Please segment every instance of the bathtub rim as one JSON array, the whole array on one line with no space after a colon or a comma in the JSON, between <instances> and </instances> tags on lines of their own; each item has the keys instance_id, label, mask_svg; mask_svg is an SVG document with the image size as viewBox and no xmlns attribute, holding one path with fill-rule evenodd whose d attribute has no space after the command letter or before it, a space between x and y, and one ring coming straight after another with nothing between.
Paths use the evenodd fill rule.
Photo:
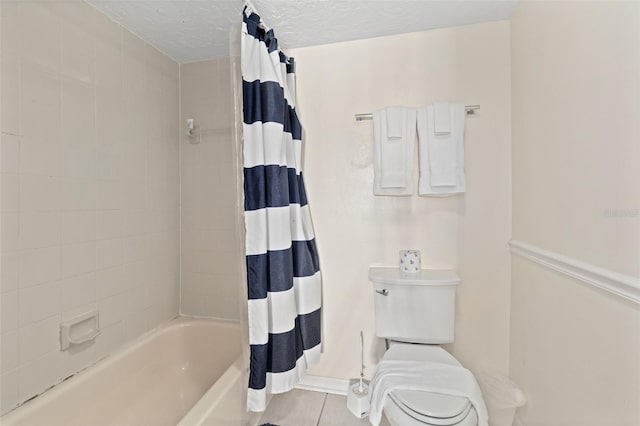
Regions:
<instances>
[{"instance_id":1,"label":"bathtub rim","mask_svg":"<svg viewBox=\"0 0 640 426\"><path fill-rule=\"evenodd\" d=\"M206 424L210 424L211 418L210 417L219 407L224 401L225 396L234 391L233 387L238 384L242 387L243 392L240 393L240 411L237 413L240 424L244 426L257 426L263 412L251 412L246 409L246 401L243 383L243 378L246 377L244 359L241 354L185 415L176 426L200 426ZM272 397L272 394L267 394L267 407Z\"/></svg>"},{"instance_id":2,"label":"bathtub rim","mask_svg":"<svg viewBox=\"0 0 640 426\"><path fill-rule=\"evenodd\" d=\"M163 333L171 330L184 328L198 325L216 323L225 323L231 325L237 325L240 329L240 321L236 320L179 315L147 331L133 340L124 344L114 352L103 357L58 383L52 386L0 416L0 424L9 426L20 421L32 411L37 410L59 394L70 388L79 386L93 375L104 370ZM200 401L201 397L196 402Z\"/></svg>"}]
</instances>

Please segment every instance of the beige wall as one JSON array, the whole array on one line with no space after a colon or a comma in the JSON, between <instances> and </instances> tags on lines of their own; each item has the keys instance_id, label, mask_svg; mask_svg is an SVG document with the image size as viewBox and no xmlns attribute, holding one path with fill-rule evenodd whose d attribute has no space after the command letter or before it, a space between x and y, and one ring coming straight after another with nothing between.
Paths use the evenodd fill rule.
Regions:
<instances>
[{"instance_id":1,"label":"beige wall","mask_svg":"<svg viewBox=\"0 0 640 426\"><path fill-rule=\"evenodd\" d=\"M628 211L639 208L640 180L638 174L640 127L640 23L638 2L524 2L513 17L512 27L513 122L514 172L513 238L629 275L640 276L640 223L636 209L635 217L607 218L607 210Z\"/></svg>"},{"instance_id":2,"label":"beige wall","mask_svg":"<svg viewBox=\"0 0 640 426\"><path fill-rule=\"evenodd\" d=\"M588 263L637 278L640 274L640 179L639 175L640 153L640 4L636 2L522 2L512 20L513 192L513 238ZM638 305L547 269L515 256L512 262L512 286L510 368L512 378L523 387L530 402L518 413L521 423L528 426L545 425L603 425L629 426L640 424L640 310Z\"/></svg>"},{"instance_id":3,"label":"beige wall","mask_svg":"<svg viewBox=\"0 0 640 426\"><path fill-rule=\"evenodd\" d=\"M238 319L241 278L238 259L242 242L237 237L237 199L231 127L233 110L229 58L184 64L180 68L181 92L181 124L186 123L186 118L194 118L197 126L195 138L183 134L180 148L181 153L181 312L186 315L206 316L229 319Z\"/></svg>"},{"instance_id":4,"label":"beige wall","mask_svg":"<svg viewBox=\"0 0 640 426\"><path fill-rule=\"evenodd\" d=\"M2 205L1 278L1 413L33 396L178 313L179 292L178 65L83 2L2 2L2 34L1 201ZM93 309L99 309L102 333L95 341L63 352L59 350L59 322Z\"/></svg>"},{"instance_id":5,"label":"beige wall","mask_svg":"<svg viewBox=\"0 0 640 426\"><path fill-rule=\"evenodd\" d=\"M509 256L507 246L511 230L510 141L510 83L509 22L496 22L470 26L298 49L291 51L297 62L299 111L306 130L305 177L317 235L324 287L324 353L319 364L311 370L311 374L341 378L357 377L359 369L359 331L365 332L367 375L371 374L380 354L381 342L374 342L373 289L367 278L368 268L373 263L397 264L399 249L421 249L424 268L456 268L463 279L458 291L456 342L448 347L463 363L473 369L488 367L504 371L508 369L509 301ZM446 100L482 104L481 114L466 121L466 164L468 191L464 196L448 198L399 197L373 197L372 140L371 122L355 123L353 114L372 111L388 105L421 106L438 100Z\"/></svg>"},{"instance_id":6,"label":"beige wall","mask_svg":"<svg viewBox=\"0 0 640 426\"><path fill-rule=\"evenodd\" d=\"M517 412L522 426L597 426L601 425L634 426L640 423L640 314L637 305L540 266L515 256L512 263L511 366L511 378L524 390L528 404Z\"/></svg>"}]
</instances>

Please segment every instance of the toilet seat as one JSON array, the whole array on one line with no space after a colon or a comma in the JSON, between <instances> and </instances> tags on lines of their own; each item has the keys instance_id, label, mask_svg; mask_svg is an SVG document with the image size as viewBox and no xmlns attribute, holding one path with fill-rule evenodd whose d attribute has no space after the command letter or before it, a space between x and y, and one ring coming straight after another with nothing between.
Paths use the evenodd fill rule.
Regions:
<instances>
[{"instance_id":1,"label":"toilet seat","mask_svg":"<svg viewBox=\"0 0 640 426\"><path fill-rule=\"evenodd\" d=\"M453 425L457 424L466 418L472 408L471 404L467 398L455 397L427 392L405 391L396 391L389 395L395 404L405 413L417 420L430 425Z\"/></svg>"},{"instance_id":2,"label":"toilet seat","mask_svg":"<svg viewBox=\"0 0 640 426\"><path fill-rule=\"evenodd\" d=\"M399 390L390 393L384 405L384 411L392 425L403 426L423 426L427 425L442 426L456 425L461 426L477 426L477 416L475 410L467 398L421 391ZM390 348L384 355L383 360L398 360L441 363L458 366L462 366L455 358L438 345L409 344L403 343L393 343Z\"/></svg>"},{"instance_id":3,"label":"toilet seat","mask_svg":"<svg viewBox=\"0 0 640 426\"><path fill-rule=\"evenodd\" d=\"M431 418L423 417L421 420L404 411L396 404L392 398L387 398L384 405L384 413L387 419L392 426L477 426L478 419L475 409L470 406L464 417L461 416L447 419L445 418Z\"/></svg>"}]
</instances>

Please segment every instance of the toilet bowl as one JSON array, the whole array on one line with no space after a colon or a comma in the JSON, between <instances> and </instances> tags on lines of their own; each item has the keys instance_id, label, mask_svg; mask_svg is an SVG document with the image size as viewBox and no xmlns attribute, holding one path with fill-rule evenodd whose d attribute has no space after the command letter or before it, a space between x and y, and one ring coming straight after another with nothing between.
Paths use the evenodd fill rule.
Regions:
<instances>
[{"instance_id":1,"label":"toilet bowl","mask_svg":"<svg viewBox=\"0 0 640 426\"><path fill-rule=\"evenodd\" d=\"M412 274L404 274L396 268L370 267L369 276L375 291L375 303L376 335L387 340L389 347L382 360L419 362L427 364L444 364L459 367L462 365L439 344L454 342L455 306L455 290L460 280L454 270L425 270ZM383 405L383 411L392 426L478 426L478 415L470 400L465 397L447 394L396 388L390 392Z\"/></svg>"},{"instance_id":2,"label":"toilet bowl","mask_svg":"<svg viewBox=\"0 0 640 426\"><path fill-rule=\"evenodd\" d=\"M477 426L477 415L471 403L467 398L420 391L399 390L391 392L384 405L384 413L392 426L448 426L452 425L461 426ZM461 365L455 358L438 345L421 345L392 342L390 349L385 353L383 360L398 360L442 363L457 366Z\"/></svg>"}]
</instances>

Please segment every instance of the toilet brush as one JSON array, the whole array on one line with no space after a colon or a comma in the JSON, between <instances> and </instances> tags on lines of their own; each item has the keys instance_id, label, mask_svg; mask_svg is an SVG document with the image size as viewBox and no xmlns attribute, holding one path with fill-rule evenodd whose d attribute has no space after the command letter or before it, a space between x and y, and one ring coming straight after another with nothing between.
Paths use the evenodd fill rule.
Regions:
<instances>
[{"instance_id":1,"label":"toilet brush","mask_svg":"<svg viewBox=\"0 0 640 426\"><path fill-rule=\"evenodd\" d=\"M369 384L364 381L364 371L365 367L364 362L364 344L363 331L360 332L361 354L361 363L360 378L349 385L347 400L347 408L358 418L363 418L367 416L369 411Z\"/></svg>"}]
</instances>

